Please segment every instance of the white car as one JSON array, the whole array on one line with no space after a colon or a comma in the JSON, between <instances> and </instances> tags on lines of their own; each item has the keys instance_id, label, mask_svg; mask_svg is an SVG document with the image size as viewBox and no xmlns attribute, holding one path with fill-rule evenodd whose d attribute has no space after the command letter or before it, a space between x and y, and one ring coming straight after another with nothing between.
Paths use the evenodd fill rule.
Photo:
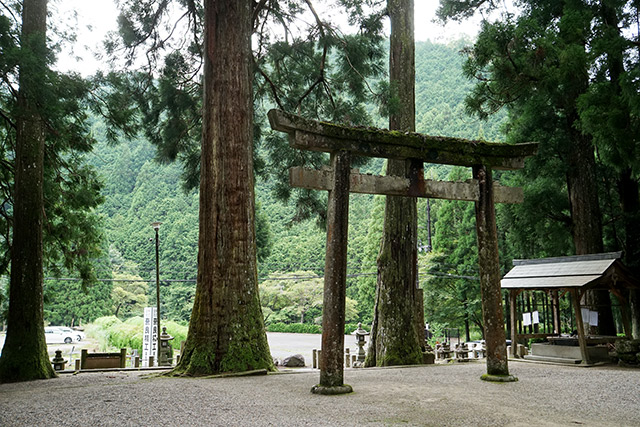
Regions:
<instances>
[{"instance_id":1,"label":"white car","mask_svg":"<svg viewBox=\"0 0 640 427\"><path fill-rule=\"evenodd\" d=\"M76 334L60 330L56 327L45 327L45 335L46 343L49 344L65 343L68 344L72 343L76 337Z\"/></svg>"},{"instance_id":2,"label":"white car","mask_svg":"<svg viewBox=\"0 0 640 427\"><path fill-rule=\"evenodd\" d=\"M45 328L45 335L47 343L67 343L67 344L85 339L85 334L81 331L74 330L68 327L60 326L50 326Z\"/></svg>"},{"instance_id":3,"label":"white car","mask_svg":"<svg viewBox=\"0 0 640 427\"><path fill-rule=\"evenodd\" d=\"M57 329L61 331L65 334L70 334L74 336L74 340L79 342L80 341L84 340L86 337L84 333L84 332L72 329L68 327L51 327Z\"/></svg>"}]
</instances>

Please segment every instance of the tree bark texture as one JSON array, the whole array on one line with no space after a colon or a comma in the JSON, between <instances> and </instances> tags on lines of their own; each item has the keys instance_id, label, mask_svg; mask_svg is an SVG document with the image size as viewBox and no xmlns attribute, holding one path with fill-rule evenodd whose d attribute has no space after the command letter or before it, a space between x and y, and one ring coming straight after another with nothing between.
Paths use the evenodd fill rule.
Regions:
<instances>
[{"instance_id":1,"label":"tree bark texture","mask_svg":"<svg viewBox=\"0 0 640 427\"><path fill-rule=\"evenodd\" d=\"M622 213L622 219L625 237L623 246L625 264L636 277L640 277L640 196L637 178L633 177L632 166L638 155L637 144L629 144L623 141L615 141L609 142L617 145L616 149L622 151L622 158L626 159L629 166L622 169L618 174L617 187ZM610 83L619 98L622 94L622 88L621 84L622 76L625 71L624 54L622 45L615 45L616 49L610 48L607 53L607 60L609 71ZM603 22L611 34L615 34L617 38L622 38L620 31L620 18L613 4L605 1L600 3ZM640 338L640 290L632 289L629 293L629 299L632 335L635 339ZM623 109L624 113L622 120L617 122L617 126L626 131L626 135L633 134L632 125L633 120L628 106Z\"/></svg>"},{"instance_id":2,"label":"tree bark texture","mask_svg":"<svg viewBox=\"0 0 640 427\"><path fill-rule=\"evenodd\" d=\"M623 222L625 234L624 255L625 264L636 277L640 277L640 211L639 188L637 180L632 178L631 170L628 169L619 175L618 187L623 215ZM631 324L632 334L635 339L640 339L640 290L636 289L631 289L629 293L629 297Z\"/></svg>"},{"instance_id":3,"label":"tree bark texture","mask_svg":"<svg viewBox=\"0 0 640 427\"><path fill-rule=\"evenodd\" d=\"M627 167L620 171L617 182L617 186L622 213L622 218L625 238L624 243L624 258L625 264L636 277L640 277L640 196L637 178L633 177L632 167ZM640 290L631 289L629 293L629 300L632 335L635 339L640 339ZM612 83L616 85L617 94L621 93L620 76L624 69L624 64L622 58L622 52L618 52L619 54L609 58L611 79ZM637 157L635 145L631 145L631 148L625 154L630 163ZM632 120L627 112L624 122L626 129L630 131ZM618 19L610 19L613 25L617 24ZM613 11L610 7L604 9Z\"/></svg>"},{"instance_id":4,"label":"tree bark texture","mask_svg":"<svg viewBox=\"0 0 640 427\"><path fill-rule=\"evenodd\" d=\"M381 366L418 364L422 361L421 345L422 330L418 331L416 315L417 263L417 211L415 198L397 197L386 197L384 226L382 246L377 261L378 268L375 309L368 354L365 362L365 366ZM390 50L390 82L392 93L392 109L389 120L390 129L409 131L415 131L415 74L414 33L414 0L388 0L388 11L391 23ZM415 171L417 165L411 165L411 161L388 160L387 175L408 176L412 169Z\"/></svg>"},{"instance_id":5,"label":"tree bark texture","mask_svg":"<svg viewBox=\"0 0 640 427\"><path fill-rule=\"evenodd\" d=\"M597 183L594 150L591 140L576 130L571 130L568 158L567 183L571 211L573 240L577 255L583 255L603 252L601 213L597 191ZM605 290L586 291L581 304L592 307L599 312L599 321L598 332L603 335L615 335L616 331L612 313L609 292ZM596 333L585 322L586 333ZM575 119L569 118L571 123L577 122L577 115Z\"/></svg>"},{"instance_id":6,"label":"tree bark texture","mask_svg":"<svg viewBox=\"0 0 640 427\"><path fill-rule=\"evenodd\" d=\"M572 223L572 236L577 256L603 252L602 224L597 185L594 147L592 137L582 134L578 126L580 118L577 108L579 97L588 91L589 81L588 65L583 62L578 66L572 64L573 71L568 77L567 85L561 96L560 105L564 111L565 125L568 134L566 143L567 163L566 176ZM599 328L601 334L615 334L615 326L611 309L610 297L608 291L589 291L584 296L581 303L599 311ZM562 41L586 54L586 40L583 32L574 31L570 26L562 26L559 33ZM588 333L589 326L585 324Z\"/></svg>"},{"instance_id":7,"label":"tree bark texture","mask_svg":"<svg viewBox=\"0 0 640 427\"><path fill-rule=\"evenodd\" d=\"M487 374L492 375L505 376L509 375L506 348L506 336L504 328L504 320L501 289L497 231L493 196L492 173L491 169L484 166L475 166L473 170L473 177L479 181L480 191L480 201L475 204L476 218L476 228L478 244L478 254L482 308L487 355Z\"/></svg>"},{"instance_id":8,"label":"tree bark texture","mask_svg":"<svg viewBox=\"0 0 640 427\"><path fill-rule=\"evenodd\" d=\"M205 375L224 372L238 372L259 369L274 369L266 337L258 292L254 219L254 188L252 158L252 124L251 37L252 2L248 0L205 0L205 42L203 124L200 193L198 270L195 299L184 353L174 374Z\"/></svg>"},{"instance_id":9,"label":"tree bark texture","mask_svg":"<svg viewBox=\"0 0 640 427\"><path fill-rule=\"evenodd\" d=\"M22 48L19 79L15 169L13 241L11 253L11 271L7 336L0 360L0 381L22 381L56 377L48 356L44 333L43 304L43 253L42 232L44 211L43 192L43 172L45 133L44 123L40 113L46 78L46 24L47 0L23 0L21 44Z\"/></svg>"},{"instance_id":10,"label":"tree bark texture","mask_svg":"<svg viewBox=\"0 0 640 427\"><path fill-rule=\"evenodd\" d=\"M45 136L44 125L39 109L44 87L46 71L46 22L47 0L24 0L23 5L23 22L21 38L22 50L19 83L15 169L13 242L11 257L11 272L7 336L0 360L0 381L19 381L54 377L55 374L49 361L44 334L43 303L43 258L42 231L44 210L43 195L43 169Z\"/></svg>"},{"instance_id":11,"label":"tree bark texture","mask_svg":"<svg viewBox=\"0 0 640 427\"><path fill-rule=\"evenodd\" d=\"M329 194L326 254L324 282L322 325L322 349L320 369L320 387L343 387L344 339L346 284L349 196L350 153L346 152L332 154L332 167L334 175L334 186Z\"/></svg>"}]
</instances>

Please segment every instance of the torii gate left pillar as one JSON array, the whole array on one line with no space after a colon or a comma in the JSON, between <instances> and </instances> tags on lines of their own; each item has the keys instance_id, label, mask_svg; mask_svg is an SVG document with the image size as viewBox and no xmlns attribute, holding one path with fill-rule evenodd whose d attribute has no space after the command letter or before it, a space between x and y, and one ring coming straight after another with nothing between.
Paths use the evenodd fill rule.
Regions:
<instances>
[{"instance_id":1,"label":"torii gate left pillar","mask_svg":"<svg viewBox=\"0 0 640 427\"><path fill-rule=\"evenodd\" d=\"M506 347L506 337L504 329L504 317L502 308L502 297L500 283L500 274L497 229L494 200L492 170L484 165L475 165L473 169L473 177L478 180L479 192L479 199L475 204L477 242L478 240L478 255L482 308L487 356L487 373L481 377L487 380L512 381L516 379L509 374Z\"/></svg>"},{"instance_id":2,"label":"torii gate left pillar","mask_svg":"<svg viewBox=\"0 0 640 427\"><path fill-rule=\"evenodd\" d=\"M327 219L327 236L324 281L322 350L320 361L320 383L312 388L312 392L318 394L342 394L352 392L352 387L344 383L344 372L343 368L346 285L348 227L348 215L350 184L350 153L345 151L331 154L331 162L333 174L332 187L329 191Z\"/></svg>"}]
</instances>

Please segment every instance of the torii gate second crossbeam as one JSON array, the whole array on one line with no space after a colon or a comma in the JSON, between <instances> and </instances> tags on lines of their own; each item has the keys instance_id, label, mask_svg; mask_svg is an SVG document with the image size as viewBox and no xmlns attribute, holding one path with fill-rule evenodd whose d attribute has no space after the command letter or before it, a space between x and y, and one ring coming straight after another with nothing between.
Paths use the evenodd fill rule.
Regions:
<instances>
[{"instance_id":1,"label":"torii gate second crossbeam","mask_svg":"<svg viewBox=\"0 0 640 427\"><path fill-rule=\"evenodd\" d=\"M497 234L494 202L519 203L523 199L521 188L502 187L493 183L492 169L513 170L523 168L525 159L537 153L537 143L509 145L375 129L348 127L310 120L272 109L268 114L272 129L288 133L290 146L299 149L331 153L331 171L319 171L296 168L290 169L290 182L292 186L329 191L323 310L322 357L320 363L320 383L311 390L315 393L334 394L350 392L351 387L343 383L343 367L347 246L349 192L415 197L423 197L474 201L476 208L476 222L482 307L487 353L487 373L482 379L503 381L513 379L508 370L500 281ZM352 155L407 160L411 165L409 177L375 176L352 173L350 167ZM423 166L425 162L473 167L473 179L463 183L424 180Z\"/></svg>"}]
</instances>

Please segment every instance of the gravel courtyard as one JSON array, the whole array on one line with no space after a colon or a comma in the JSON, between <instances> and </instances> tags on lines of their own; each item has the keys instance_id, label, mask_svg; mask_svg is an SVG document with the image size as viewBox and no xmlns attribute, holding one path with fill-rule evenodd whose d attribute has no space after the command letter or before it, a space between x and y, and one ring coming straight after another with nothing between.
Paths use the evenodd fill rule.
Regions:
<instances>
[{"instance_id":1,"label":"gravel courtyard","mask_svg":"<svg viewBox=\"0 0 640 427\"><path fill-rule=\"evenodd\" d=\"M159 377L140 371L67 374L52 380L0 385L0 426L129 426L156 425L179 426L361 426L365 425L456 426L640 426L640 370L612 367L579 367L510 362L510 371L520 379L514 383L488 383L478 379L485 371L485 364L478 362L443 365L373 369L346 369L345 382L353 386L354 393L338 396L313 395L309 391L319 378L318 371L305 370L264 376L203 379Z\"/></svg>"}]
</instances>

